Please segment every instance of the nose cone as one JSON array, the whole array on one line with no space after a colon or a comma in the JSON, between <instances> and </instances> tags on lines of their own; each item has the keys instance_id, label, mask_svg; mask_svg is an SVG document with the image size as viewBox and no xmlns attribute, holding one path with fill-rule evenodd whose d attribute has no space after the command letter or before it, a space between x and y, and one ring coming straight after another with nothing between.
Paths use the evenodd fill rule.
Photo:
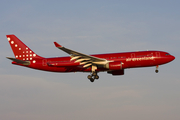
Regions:
<instances>
[{"instance_id":1,"label":"nose cone","mask_svg":"<svg viewBox=\"0 0 180 120\"><path fill-rule=\"evenodd\" d=\"M170 58L172 62L175 58L175 57L171 55L171 58Z\"/></svg>"},{"instance_id":2,"label":"nose cone","mask_svg":"<svg viewBox=\"0 0 180 120\"><path fill-rule=\"evenodd\" d=\"M170 56L169 57L169 61L172 61L176 58L172 55Z\"/></svg>"}]
</instances>

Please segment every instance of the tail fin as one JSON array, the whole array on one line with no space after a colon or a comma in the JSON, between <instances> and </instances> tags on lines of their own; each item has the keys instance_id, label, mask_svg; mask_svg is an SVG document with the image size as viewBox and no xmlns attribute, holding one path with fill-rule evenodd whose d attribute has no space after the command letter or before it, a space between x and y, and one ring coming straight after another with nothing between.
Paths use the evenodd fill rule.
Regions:
<instances>
[{"instance_id":1,"label":"tail fin","mask_svg":"<svg viewBox=\"0 0 180 120\"><path fill-rule=\"evenodd\" d=\"M42 57L36 54L27 46L20 40L14 35L6 35L10 45L14 54L16 59L23 60L33 60L34 58L39 59L37 58L42 58Z\"/></svg>"}]
</instances>

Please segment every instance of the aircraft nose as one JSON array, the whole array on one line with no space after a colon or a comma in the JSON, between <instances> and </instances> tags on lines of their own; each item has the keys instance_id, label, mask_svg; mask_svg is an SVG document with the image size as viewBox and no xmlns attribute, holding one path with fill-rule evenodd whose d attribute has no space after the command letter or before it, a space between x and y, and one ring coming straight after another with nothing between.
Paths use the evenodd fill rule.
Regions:
<instances>
[{"instance_id":1,"label":"aircraft nose","mask_svg":"<svg viewBox=\"0 0 180 120\"><path fill-rule=\"evenodd\" d=\"M176 58L173 56L171 56L171 59L174 60Z\"/></svg>"}]
</instances>

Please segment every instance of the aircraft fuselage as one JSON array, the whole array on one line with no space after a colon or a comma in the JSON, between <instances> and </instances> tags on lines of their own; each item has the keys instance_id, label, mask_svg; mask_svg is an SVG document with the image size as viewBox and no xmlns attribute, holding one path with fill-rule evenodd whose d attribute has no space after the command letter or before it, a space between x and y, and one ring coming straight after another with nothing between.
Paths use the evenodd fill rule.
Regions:
<instances>
[{"instance_id":1,"label":"aircraft fuselage","mask_svg":"<svg viewBox=\"0 0 180 120\"><path fill-rule=\"evenodd\" d=\"M129 68L144 67L148 67L165 64L175 59L175 57L166 52L160 51L140 51L136 52L132 52L116 53L102 54L90 55L96 57L105 59L111 61L120 61L123 63L122 68L123 69ZM24 66L31 68L36 69L47 71L56 72L91 72L91 68L83 68L83 65L80 65L80 63L75 63L75 59L74 61L70 61L71 58L69 57L53 57L55 58L50 58L34 59L31 61L29 62L31 63L29 66L23 65ZM107 71L109 70L100 65L96 71ZM21 65L15 62L11 62L14 64Z\"/></svg>"}]
</instances>

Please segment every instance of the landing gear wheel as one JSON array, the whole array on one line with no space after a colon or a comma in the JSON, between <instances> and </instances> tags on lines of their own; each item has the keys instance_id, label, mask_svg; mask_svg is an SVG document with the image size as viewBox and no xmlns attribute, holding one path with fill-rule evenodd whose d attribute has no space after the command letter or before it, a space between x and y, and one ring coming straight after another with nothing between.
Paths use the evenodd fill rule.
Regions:
<instances>
[{"instance_id":1,"label":"landing gear wheel","mask_svg":"<svg viewBox=\"0 0 180 120\"><path fill-rule=\"evenodd\" d=\"M95 79L99 79L99 76L98 76L96 71L92 72L92 74L87 76L88 79L92 82L94 82Z\"/></svg>"},{"instance_id":2,"label":"landing gear wheel","mask_svg":"<svg viewBox=\"0 0 180 120\"><path fill-rule=\"evenodd\" d=\"M94 79L92 78L89 80L92 82L94 82Z\"/></svg>"},{"instance_id":3,"label":"landing gear wheel","mask_svg":"<svg viewBox=\"0 0 180 120\"><path fill-rule=\"evenodd\" d=\"M97 75L93 77L96 79L99 79L99 76Z\"/></svg>"},{"instance_id":4,"label":"landing gear wheel","mask_svg":"<svg viewBox=\"0 0 180 120\"><path fill-rule=\"evenodd\" d=\"M154 71L157 73L160 71L156 70Z\"/></svg>"},{"instance_id":5,"label":"landing gear wheel","mask_svg":"<svg viewBox=\"0 0 180 120\"><path fill-rule=\"evenodd\" d=\"M87 76L88 79L92 79L92 76L90 75Z\"/></svg>"}]
</instances>

